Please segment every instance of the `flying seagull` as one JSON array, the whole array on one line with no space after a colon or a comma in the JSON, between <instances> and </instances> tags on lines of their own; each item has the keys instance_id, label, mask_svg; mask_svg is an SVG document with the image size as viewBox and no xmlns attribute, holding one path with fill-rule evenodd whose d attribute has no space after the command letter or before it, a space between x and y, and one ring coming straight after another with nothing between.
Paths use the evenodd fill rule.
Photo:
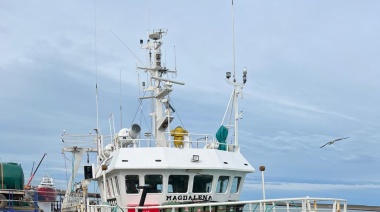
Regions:
<instances>
[{"instance_id":1,"label":"flying seagull","mask_svg":"<svg viewBox=\"0 0 380 212\"><path fill-rule=\"evenodd\" d=\"M328 142L319 148L322 148L327 145L330 145L336 142L337 141L349 138L350 137L344 137L346 138L341 138L333 140Z\"/></svg>"}]
</instances>

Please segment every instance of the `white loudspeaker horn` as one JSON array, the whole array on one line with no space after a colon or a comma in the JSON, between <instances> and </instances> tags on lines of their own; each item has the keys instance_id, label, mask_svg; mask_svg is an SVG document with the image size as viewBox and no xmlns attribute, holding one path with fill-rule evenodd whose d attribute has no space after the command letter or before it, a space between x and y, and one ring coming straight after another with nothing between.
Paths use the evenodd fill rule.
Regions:
<instances>
[{"instance_id":1,"label":"white loudspeaker horn","mask_svg":"<svg viewBox=\"0 0 380 212\"><path fill-rule=\"evenodd\" d=\"M129 135L132 139L136 139L139 135L141 130L141 127L137 124L133 124L130 129L129 134Z\"/></svg>"}]
</instances>

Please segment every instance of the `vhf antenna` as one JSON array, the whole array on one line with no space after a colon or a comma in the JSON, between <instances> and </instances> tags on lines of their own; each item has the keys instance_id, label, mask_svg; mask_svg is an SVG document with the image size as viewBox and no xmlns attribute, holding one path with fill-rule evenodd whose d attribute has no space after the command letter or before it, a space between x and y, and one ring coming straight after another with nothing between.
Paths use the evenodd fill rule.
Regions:
<instances>
[{"instance_id":1,"label":"vhf antenna","mask_svg":"<svg viewBox=\"0 0 380 212\"><path fill-rule=\"evenodd\" d=\"M233 79L234 83L236 80L235 75L236 74L235 67L235 40L234 25L234 9L233 0L232 1L232 31L233 47Z\"/></svg>"}]
</instances>

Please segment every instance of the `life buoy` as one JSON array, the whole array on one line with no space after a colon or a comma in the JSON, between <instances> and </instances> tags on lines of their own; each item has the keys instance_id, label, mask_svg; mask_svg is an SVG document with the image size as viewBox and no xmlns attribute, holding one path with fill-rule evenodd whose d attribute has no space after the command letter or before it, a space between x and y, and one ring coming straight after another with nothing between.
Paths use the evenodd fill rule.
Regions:
<instances>
[{"instance_id":1,"label":"life buoy","mask_svg":"<svg viewBox=\"0 0 380 212\"><path fill-rule=\"evenodd\" d=\"M171 130L171 136L173 136L174 144L174 146L178 148L182 148L184 145L184 141L183 143L184 137L188 135L188 131L184 129L180 126L179 126L177 127L173 130Z\"/></svg>"}]
</instances>

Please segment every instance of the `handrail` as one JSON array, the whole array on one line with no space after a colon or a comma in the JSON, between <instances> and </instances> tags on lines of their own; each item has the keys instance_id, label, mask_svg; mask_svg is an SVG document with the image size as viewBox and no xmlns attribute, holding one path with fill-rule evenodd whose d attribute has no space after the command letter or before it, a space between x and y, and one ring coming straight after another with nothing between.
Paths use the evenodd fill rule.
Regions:
<instances>
[{"instance_id":1,"label":"handrail","mask_svg":"<svg viewBox=\"0 0 380 212\"><path fill-rule=\"evenodd\" d=\"M139 139L133 139L132 145L123 146L120 144L113 143L118 148L127 148L150 147L158 147L155 145L161 141L167 141L167 147L176 148L174 143L179 141L184 143L184 148L193 148L200 149L198 148L217 149L219 144L215 137L209 134L183 133L185 135L185 139L181 140L175 140L170 136L170 132L166 132L162 135L169 139L151 139L147 138ZM64 134L62 137L62 142L64 147L71 147L75 146L87 149L96 149L96 135L88 134L79 135L77 134ZM222 144L227 145L227 149L233 152L238 147L233 144ZM109 136L103 136L103 141L109 140L112 137L108 135ZM116 138L114 136L114 141Z\"/></svg>"},{"instance_id":2,"label":"handrail","mask_svg":"<svg viewBox=\"0 0 380 212\"><path fill-rule=\"evenodd\" d=\"M238 201L232 202L213 202L203 203L181 204L181 203L169 205L153 206L144 206L124 207L105 205L89 205L90 211L109 211L107 210L117 211L118 208L124 211L132 211L136 212L141 211L164 211L169 212L168 208L171 211L179 211L178 209L182 208L186 209L190 208L209 207L209 212L213 212L212 207L232 206L236 207L245 206L242 212L251 212L255 211L260 206L259 212L284 211L294 211L311 212L322 211L343 212L347 212L347 202L345 199L325 198L321 198L303 197L301 198L270 199L264 200ZM267 208L265 207L271 203L271 208ZM313 207L310 206L311 201L313 203Z\"/></svg>"},{"instance_id":3,"label":"handrail","mask_svg":"<svg viewBox=\"0 0 380 212\"><path fill-rule=\"evenodd\" d=\"M5 202L6 202L6 205L0 204L1 206L0 210L10 211L14 211L15 207L18 210L28 210L33 209L34 211L38 211L39 209L37 204L38 200L38 192L33 190L27 190L7 189L2 189L1 188L0 193L5 196L6 199L1 199L0 197L0 203ZM25 203L29 205L24 205Z\"/></svg>"}]
</instances>

